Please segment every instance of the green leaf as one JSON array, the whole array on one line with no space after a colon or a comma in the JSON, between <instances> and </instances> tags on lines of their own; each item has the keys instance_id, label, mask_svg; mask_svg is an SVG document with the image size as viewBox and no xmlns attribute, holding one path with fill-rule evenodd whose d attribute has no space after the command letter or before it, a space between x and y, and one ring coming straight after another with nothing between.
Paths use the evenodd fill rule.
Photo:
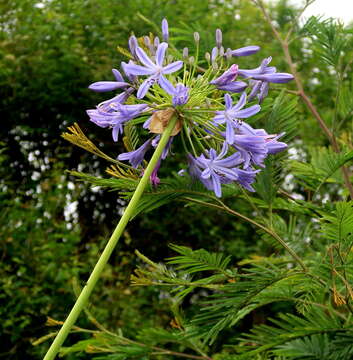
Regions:
<instances>
[{"instance_id":1,"label":"green leaf","mask_svg":"<svg viewBox=\"0 0 353 360\"><path fill-rule=\"evenodd\" d=\"M191 274L196 272L209 271L214 271L222 273L226 272L227 267L231 260L231 256L226 257L222 254L218 253L210 253L203 249L197 250L193 250L187 247L171 244L170 247L181 255L167 259L168 264L172 264L176 265L176 269L184 271L186 273ZM232 272L230 270L227 276L232 276Z\"/></svg>"}]
</instances>

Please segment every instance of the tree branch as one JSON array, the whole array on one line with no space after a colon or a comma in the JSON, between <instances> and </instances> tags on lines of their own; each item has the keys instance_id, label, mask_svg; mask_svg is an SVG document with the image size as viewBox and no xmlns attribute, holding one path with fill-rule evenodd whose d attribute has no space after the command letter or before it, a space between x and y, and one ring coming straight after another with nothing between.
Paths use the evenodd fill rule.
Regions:
<instances>
[{"instance_id":1,"label":"tree branch","mask_svg":"<svg viewBox=\"0 0 353 360\"><path fill-rule=\"evenodd\" d=\"M336 153L340 153L340 148L335 136L328 127L325 122L322 118L314 105L306 94L301 80L291 56L289 48L289 36L292 32L290 30L284 40L281 35L275 27L271 18L264 5L262 0L252 0L260 9L271 28L274 35L276 37L280 44L284 53L286 61L290 68L291 73L293 74L296 85L298 89L298 95L300 96L307 107L317 121L321 129L325 134L329 141L333 149ZM349 192L351 198L353 201L353 186L350 180L350 175L348 170L346 166L341 167L345 185Z\"/></svg>"}]
</instances>

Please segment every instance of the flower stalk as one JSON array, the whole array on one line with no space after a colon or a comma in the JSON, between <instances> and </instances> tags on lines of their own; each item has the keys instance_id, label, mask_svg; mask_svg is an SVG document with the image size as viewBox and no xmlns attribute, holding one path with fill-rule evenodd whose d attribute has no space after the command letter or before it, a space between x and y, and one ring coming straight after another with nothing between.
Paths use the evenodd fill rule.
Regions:
<instances>
[{"instance_id":1,"label":"flower stalk","mask_svg":"<svg viewBox=\"0 0 353 360\"><path fill-rule=\"evenodd\" d=\"M173 113L165 129L149 163L135 191L116 228L110 238L104 250L94 268L86 284L82 290L67 318L46 354L43 360L54 360L61 347L81 312L86 305L91 294L96 284L99 279L104 268L107 263L134 211L149 181L151 175L161 157L164 149L167 144L177 122L178 116L176 112Z\"/></svg>"}]
</instances>

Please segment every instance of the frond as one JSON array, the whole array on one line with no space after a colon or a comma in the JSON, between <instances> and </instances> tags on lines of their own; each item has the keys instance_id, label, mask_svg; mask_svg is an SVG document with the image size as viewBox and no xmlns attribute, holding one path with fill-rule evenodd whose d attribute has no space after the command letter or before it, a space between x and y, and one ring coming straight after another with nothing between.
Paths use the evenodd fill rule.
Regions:
<instances>
[{"instance_id":1,"label":"frond","mask_svg":"<svg viewBox=\"0 0 353 360\"><path fill-rule=\"evenodd\" d=\"M227 270L227 266L228 266L231 260L231 256L226 257L220 253L211 253L203 249L197 250L193 250L190 248L183 246L179 246L171 243L170 247L175 251L181 255L166 259L168 264L172 264L176 266L176 270L182 271L184 273L191 274L196 272L209 271L217 272L225 274L229 277L234 277L235 275L231 270Z\"/></svg>"},{"instance_id":2,"label":"frond","mask_svg":"<svg viewBox=\"0 0 353 360\"><path fill-rule=\"evenodd\" d=\"M127 165L119 161L114 159L102 152L99 148L95 146L93 142L87 138L77 123L72 126L68 127L69 132L63 133L61 136L66 140L77 146L82 148L95 155L103 158L108 161L121 166L126 167Z\"/></svg>"},{"instance_id":3,"label":"frond","mask_svg":"<svg viewBox=\"0 0 353 360\"><path fill-rule=\"evenodd\" d=\"M68 171L69 174L75 176L78 180L88 182L94 186L98 186L108 188L112 191L117 191L123 193L127 191L134 191L139 181L135 178L127 177L112 178L108 179L104 178L100 178L87 174L81 172L73 171ZM117 174L116 170L113 174Z\"/></svg>"},{"instance_id":4,"label":"frond","mask_svg":"<svg viewBox=\"0 0 353 360\"><path fill-rule=\"evenodd\" d=\"M128 152L135 150L139 141L139 137L135 126L129 122L125 125L124 130L125 137L124 135L123 140L124 145Z\"/></svg>"},{"instance_id":5,"label":"frond","mask_svg":"<svg viewBox=\"0 0 353 360\"><path fill-rule=\"evenodd\" d=\"M339 243L351 247L353 240L353 201L348 202L337 202L335 210L331 214L325 213L321 219L321 231L323 236L330 242L335 243Z\"/></svg>"},{"instance_id":6,"label":"frond","mask_svg":"<svg viewBox=\"0 0 353 360\"><path fill-rule=\"evenodd\" d=\"M347 37L345 35L344 25L336 20L332 18L324 20L311 16L303 28L302 32L311 37L313 42L312 45L314 51L324 62L337 68L343 53L347 45Z\"/></svg>"},{"instance_id":7,"label":"frond","mask_svg":"<svg viewBox=\"0 0 353 360\"><path fill-rule=\"evenodd\" d=\"M338 170L345 164L353 159L353 150L346 153L335 153L331 149L323 147L317 147L312 149L311 150L311 162L310 164L298 161L291 161L290 166L294 175L305 188L312 190L316 192L320 189L322 185L328 182L333 183L342 183L342 177Z\"/></svg>"},{"instance_id":8,"label":"frond","mask_svg":"<svg viewBox=\"0 0 353 360\"><path fill-rule=\"evenodd\" d=\"M327 336L333 336L350 331L348 327L344 326L342 320L332 314L332 312L318 308L313 308L303 317L291 314L280 314L278 320L270 319L273 325L262 324L253 328L249 334L245 335L241 338L242 345L237 348L245 354L239 358L243 359L265 352L269 352L276 355L284 355L290 358L302 359L303 357L296 357L300 350L302 356L304 352L311 355L320 351L316 345L320 344L324 346L322 350L327 349ZM303 348L294 350L294 345L301 345ZM326 338L318 338L317 336L322 336L326 333ZM314 357L311 359L322 359Z\"/></svg>"},{"instance_id":9,"label":"frond","mask_svg":"<svg viewBox=\"0 0 353 360\"><path fill-rule=\"evenodd\" d=\"M278 266L266 259L259 263L255 263L242 274L238 275L234 282L224 285L220 291L209 296L207 300L203 304L203 306L192 322L202 334L207 341L213 342L216 338L220 331L233 326L240 320L255 309L271 302L287 300L293 298L295 294L295 284L299 284L303 276L301 273L282 269Z\"/></svg>"}]
</instances>

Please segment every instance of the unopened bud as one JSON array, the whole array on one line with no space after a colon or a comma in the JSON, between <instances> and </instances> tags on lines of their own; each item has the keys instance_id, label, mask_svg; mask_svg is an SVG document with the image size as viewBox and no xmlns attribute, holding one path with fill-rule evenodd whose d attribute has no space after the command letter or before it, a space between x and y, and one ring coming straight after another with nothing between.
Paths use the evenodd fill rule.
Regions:
<instances>
[{"instance_id":1,"label":"unopened bud","mask_svg":"<svg viewBox=\"0 0 353 360\"><path fill-rule=\"evenodd\" d=\"M189 51L187 47L186 46L183 50L183 57L184 59L188 58Z\"/></svg>"},{"instance_id":2,"label":"unopened bud","mask_svg":"<svg viewBox=\"0 0 353 360\"><path fill-rule=\"evenodd\" d=\"M167 63L169 63L173 62L173 58L174 59L172 55L170 53L167 57Z\"/></svg>"},{"instance_id":3,"label":"unopened bud","mask_svg":"<svg viewBox=\"0 0 353 360\"><path fill-rule=\"evenodd\" d=\"M220 48L222 44L222 31L219 29L217 29L216 32L216 43L218 48Z\"/></svg>"},{"instance_id":4,"label":"unopened bud","mask_svg":"<svg viewBox=\"0 0 353 360\"><path fill-rule=\"evenodd\" d=\"M207 62L210 62L211 58L211 56L209 52L206 52L205 54L205 58Z\"/></svg>"},{"instance_id":5,"label":"unopened bud","mask_svg":"<svg viewBox=\"0 0 353 360\"><path fill-rule=\"evenodd\" d=\"M144 43L148 48L151 44L151 41L149 37L148 36L145 36L143 37Z\"/></svg>"},{"instance_id":6,"label":"unopened bud","mask_svg":"<svg viewBox=\"0 0 353 360\"><path fill-rule=\"evenodd\" d=\"M159 43L160 45L160 41L159 37L156 36L154 39L154 46L157 47L158 47Z\"/></svg>"},{"instance_id":7,"label":"unopened bud","mask_svg":"<svg viewBox=\"0 0 353 360\"><path fill-rule=\"evenodd\" d=\"M138 43L136 38L133 34L132 36L130 36L128 43L130 51L133 56L135 55L136 47L137 49Z\"/></svg>"},{"instance_id":8,"label":"unopened bud","mask_svg":"<svg viewBox=\"0 0 353 360\"><path fill-rule=\"evenodd\" d=\"M163 40L166 42L168 42L169 36L169 32L168 23L166 19L164 18L162 21L162 30Z\"/></svg>"},{"instance_id":9,"label":"unopened bud","mask_svg":"<svg viewBox=\"0 0 353 360\"><path fill-rule=\"evenodd\" d=\"M214 63L218 55L218 51L217 47L215 47L212 49L211 56L211 62Z\"/></svg>"},{"instance_id":10,"label":"unopened bud","mask_svg":"<svg viewBox=\"0 0 353 360\"><path fill-rule=\"evenodd\" d=\"M194 39L197 44L200 40L200 36L198 32L194 32Z\"/></svg>"},{"instance_id":11,"label":"unopened bud","mask_svg":"<svg viewBox=\"0 0 353 360\"><path fill-rule=\"evenodd\" d=\"M219 49L219 55L222 56L224 55L224 48L222 45Z\"/></svg>"},{"instance_id":12,"label":"unopened bud","mask_svg":"<svg viewBox=\"0 0 353 360\"><path fill-rule=\"evenodd\" d=\"M189 63L192 64L193 64L195 60L194 56L190 56L192 57L189 57Z\"/></svg>"},{"instance_id":13,"label":"unopened bud","mask_svg":"<svg viewBox=\"0 0 353 360\"><path fill-rule=\"evenodd\" d=\"M232 58L232 50L229 48L227 48L226 55L226 59L229 60Z\"/></svg>"}]
</instances>

